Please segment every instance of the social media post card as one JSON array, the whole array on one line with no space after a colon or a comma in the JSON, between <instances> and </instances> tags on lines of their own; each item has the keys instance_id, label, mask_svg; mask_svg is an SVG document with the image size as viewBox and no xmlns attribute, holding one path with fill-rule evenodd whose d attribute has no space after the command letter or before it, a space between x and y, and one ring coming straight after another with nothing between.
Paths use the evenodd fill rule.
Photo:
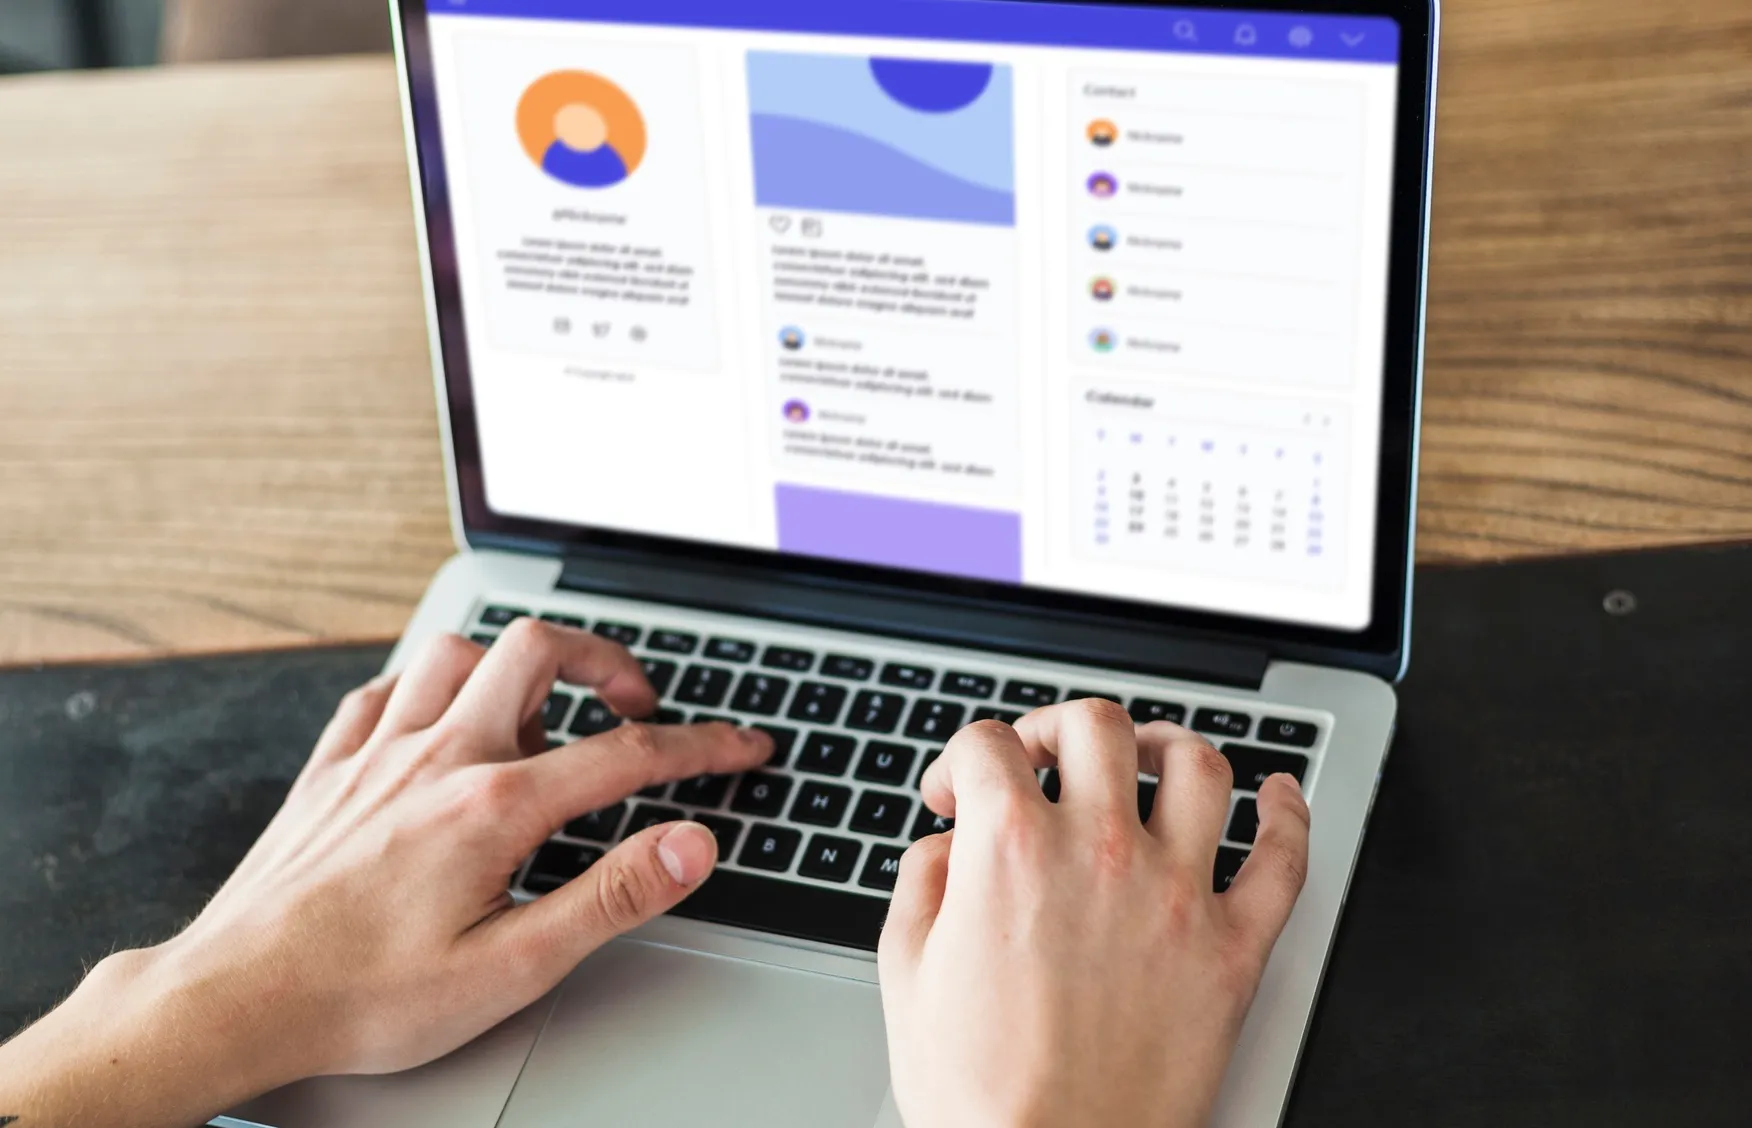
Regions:
<instances>
[{"instance_id":1,"label":"social media post card","mask_svg":"<svg viewBox=\"0 0 1752 1128\"><path fill-rule=\"evenodd\" d=\"M856 326L827 323L808 331L791 325L776 332L772 390L776 476L786 480L927 499L950 499L994 505L1010 505L1020 492L1020 432L1013 343L986 341L949 332L860 332Z\"/></svg>"},{"instance_id":2,"label":"social media post card","mask_svg":"<svg viewBox=\"0 0 1752 1128\"><path fill-rule=\"evenodd\" d=\"M701 100L695 55L687 48L598 42L551 43L519 37L482 34L459 38L456 51L479 245L488 320L495 342L504 349L686 369L714 369L719 347L709 239Z\"/></svg>"}]
</instances>

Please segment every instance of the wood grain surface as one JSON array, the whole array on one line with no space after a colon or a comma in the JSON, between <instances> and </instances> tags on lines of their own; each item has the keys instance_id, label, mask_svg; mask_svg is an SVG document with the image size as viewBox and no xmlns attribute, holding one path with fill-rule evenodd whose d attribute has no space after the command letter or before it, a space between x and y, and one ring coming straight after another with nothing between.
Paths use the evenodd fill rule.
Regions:
<instances>
[{"instance_id":1,"label":"wood grain surface","mask_svg":"<svg viewBox=\"0 0 1752 1128\"><path fill-rule=\"evenodd\" d=\"M392 64L372 58L2 80L0 91L0 664L392 638L450 545ZM1433 241L1420 547L1424 560L1478 559L1752 537L1752 7L1739 0L1453 0L1446 8Z\"/></svg>"}]
</instances>

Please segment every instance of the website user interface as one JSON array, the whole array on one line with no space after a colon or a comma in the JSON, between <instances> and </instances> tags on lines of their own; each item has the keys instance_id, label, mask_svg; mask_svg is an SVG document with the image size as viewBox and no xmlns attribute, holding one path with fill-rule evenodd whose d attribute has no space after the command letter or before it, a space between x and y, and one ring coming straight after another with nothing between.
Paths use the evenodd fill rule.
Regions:
<instances>
[{"instance_id":1,"label":"website user interface","mask_svg":"<svg viewBox=\"0 0 1752 1128\"><path fill-rule=\"evenodd\" d=\"M488 504L504 514L1348 629L1370 621L1399 31L1389 18L956 0L431 0L428 22Z\"/></svg>"}]
</instances>

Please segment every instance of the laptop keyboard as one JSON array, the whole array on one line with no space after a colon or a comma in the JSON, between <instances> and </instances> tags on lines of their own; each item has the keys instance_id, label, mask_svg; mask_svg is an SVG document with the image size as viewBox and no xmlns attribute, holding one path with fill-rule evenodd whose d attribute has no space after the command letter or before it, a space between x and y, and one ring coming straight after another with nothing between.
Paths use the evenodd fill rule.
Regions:
<instances>
[{"instance_id":1,"label":"laptop keyboard","mask_svg":"<svg viewBox=\"0 0 1752 1128\"><path fill-rule=\"evenodd\" d=\"M1213 877L1216 890L1227 889L1256 837L1256 789L1271 773L1288 772L1306 783L1330 732L1332 718L1303 710L1221 702L1216 689L1169 693L1123 686L1139 679L1113 674L1111 684L1044 677L1037 671L1006 670L1003 657L966 651L947 661L914 661L893 656L902 645L884 639L853 647L838 633L817 647L795 642L805 629L756 623L732 633L491 603L481 607L467 634L487 646L514 620L529 614L621 642L638 657L661 700L655 723L675 724L719 720L760 728L773 738L775 754L763 768L737 776L704 776L657 786L569 823L526 862L513 883L525 894L540 896L582 873L617 842L654 824L691 818L718 836L720 870L673 914L804 939L874 951L902 854L911 842L954 825L924 807L918 783L949 737L964 725L990 717L1010 724L1030 709L1064 700L1097 696L1123 704L1139 723L1161 720L1187 724L1213 742L1234 768L1235 790ZM542 709L550 746L610 731L623 721L587 690L558 683ZM1157 783L1140 776L1139 818L1149 818ZM1058 800L1058 772L1041 773L1043 792Z\"/></svg>"}]
</instances>

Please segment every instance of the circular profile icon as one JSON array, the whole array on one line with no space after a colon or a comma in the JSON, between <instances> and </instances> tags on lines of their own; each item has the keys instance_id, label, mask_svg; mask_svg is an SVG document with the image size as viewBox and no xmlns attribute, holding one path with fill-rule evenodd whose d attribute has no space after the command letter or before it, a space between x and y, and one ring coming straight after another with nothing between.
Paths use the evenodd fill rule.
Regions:
<instances>
[{"instance_id":1,"label":"circular profile icon","mask_svg":"<svg viewBox=\"0 0 1752 1128\"><path fill-rule=\"evenodd\" d=\"M806 342L806 337L802 330L796 327L784 327L779 334L779 340L783 348L789 351L799 351Z\"/></svg>"},{"instance_id":2,"label":"circular profile icon","mask_svg":"<svg viewBox=\"0 0 1752 1128\"><path fill-rule=\"evenodd\" d=\"M1103 328L1097 328L1090 333L1089 339L1092 349L1098 353L1111 353L1115 347L1116 337L1112 330Z\"/></svg>"},{"instance_id":3,"label":"circular profile icon","mask_svg":"<svg viewBox=\"0 0 1752 1128\"><path fill-rule=\"evenodd\" d=\"M1088 178L1087 187L1090 194L1099 199L1110 199L1117 193L1117 180L1111 173L1103 172L1096 172Z\"/></svg>"},{"instance_id":4,"label":"circular profile icon","mask_svg":"<svg viewBox=\"0 0 1752 1128\"><path fill-rule=\"evenodd\" d=\"M1094 278L1089 289L1093 299L1100 302L1107 302L1112 300L1115 294L1115 285L1111 279L1103 276Z\"/></svg>"},{"instance_id":5,"label":"circular profile icon","mask_svg":"<svg viewBox=\"0 0 1752 1128\"><path fill-rule=\"evenodd\" d=\"M1118 127L1112 121L1105 119L1097 119L1089 124L1086 131L1088 139L1093 145L1099 148L1106 148L1112 145L1118 138Z\"/></svg>"},{"instance_id":6,"label":"circular profile icon","mask_svg":"<svg viewBox=\"0 0 1752 1128\"><path fill-rule=\"evenodd\" d=\"M811 410L806 402L794 399L784 403L783 413L786 420L795 424L807 423L811 417Z\"/></svg>"},{"instance_id":7,"label":"circular profile icon","mask_svg":"<svg viewBox=\"0 0 1752 1128\"><path fill-rule=\"evenodd\" d=\"M522 146L532 161L553 179L577 188L599 189L618 184L634 173L643 161L647 146L646 126L638 107L619 86L595 73L568 70L551 73L534 82L521 96L515 121Z\"/></svg>"},{"instance_id":8,"label":"circular profile icon","mask_svg":"<svg viewBox=\"0 0 1752 1128\"><path fill-rule=\"evenodd\" d=\"M1106 225L1098 225L1090 229L1088 238L1093 249L1102 252L1111 251L1117 243L1117 232L1113 227Z\"/></svg>"}]
</instances>

